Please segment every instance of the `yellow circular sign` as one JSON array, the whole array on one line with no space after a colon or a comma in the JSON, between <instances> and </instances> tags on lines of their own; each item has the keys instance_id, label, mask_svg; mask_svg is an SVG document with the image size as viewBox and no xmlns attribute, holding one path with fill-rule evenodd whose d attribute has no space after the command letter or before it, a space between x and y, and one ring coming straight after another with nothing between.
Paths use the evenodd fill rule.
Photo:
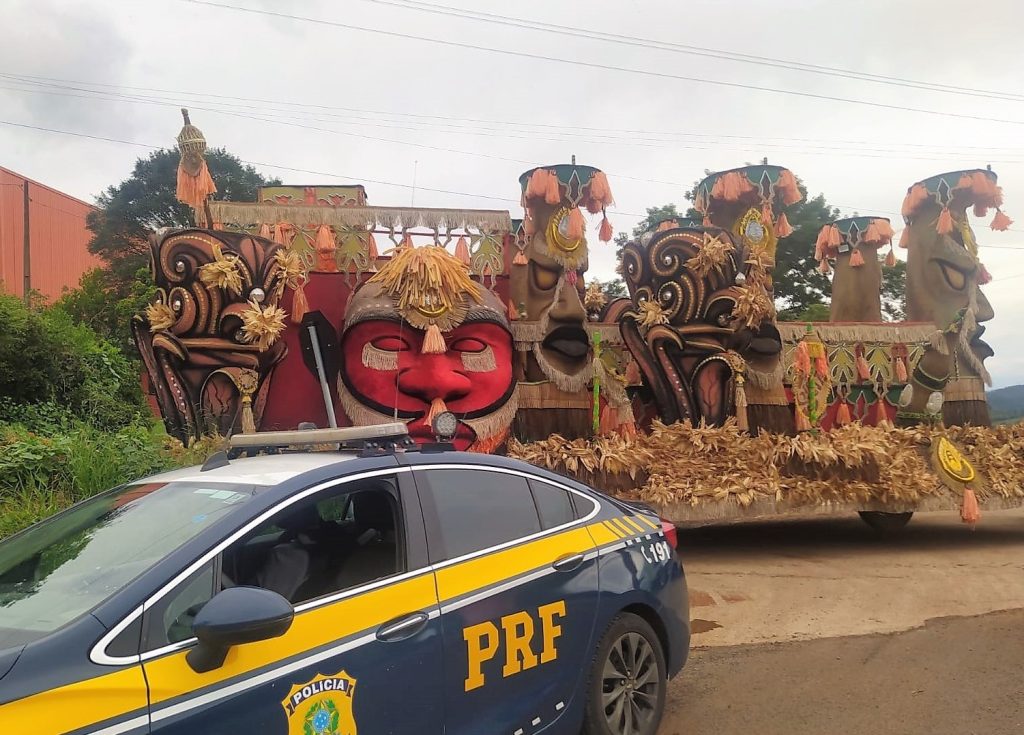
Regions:
<instances>
[{"instance_id":1,"label":"yellow circular sign","mask_svg":"<svg viewBox=\"0 0 1024 735\"><path fill-rule=\"evenodd\" d=\"M936 452L940 467L953 479L962 483L969 483L975 479L975 471L972 465L949 440L941 436L938 441Z\"/></svg>"}]
</instances>

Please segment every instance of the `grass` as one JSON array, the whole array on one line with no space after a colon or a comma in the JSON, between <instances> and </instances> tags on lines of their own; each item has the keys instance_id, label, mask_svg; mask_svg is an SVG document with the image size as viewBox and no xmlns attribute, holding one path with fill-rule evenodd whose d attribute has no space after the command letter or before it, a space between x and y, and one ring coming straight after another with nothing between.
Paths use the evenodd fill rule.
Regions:
<instances>
[{"instance_id":1,"label":"grass","mask_svg":"<svg viewBox=\"0 0 1024 735\"><path fill-rule=\"evenodd\" d=\"M187 448L167 436L160 427L132 427L113 432L106 432L81 424L47 435L39 434L17 424L0 424L0 539L91 496L116 486L163 470L200 463L220 446L221 440L215 437L198 442Z\"/></svg>"}]
</instances>

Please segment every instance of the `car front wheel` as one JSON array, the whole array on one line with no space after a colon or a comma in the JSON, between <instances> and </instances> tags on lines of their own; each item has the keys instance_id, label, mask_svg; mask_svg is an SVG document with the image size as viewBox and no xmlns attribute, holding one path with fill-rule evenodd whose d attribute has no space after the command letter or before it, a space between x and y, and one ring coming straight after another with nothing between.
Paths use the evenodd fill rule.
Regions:
<instances>
[{"instance_id":1,"label":"car front wheel","mask_svg":"<svg viewBox=\"0 0 1024 735\"><path fill-rule=\"evenodd\" d=\"M587 735L655 735L661 720L665 702L667 679L664 656L659 640L650 625L639 616L629 613L622 613L614 619L606 631L598 647L591 669L583 733Z\"/></svg>"}]
</instances>

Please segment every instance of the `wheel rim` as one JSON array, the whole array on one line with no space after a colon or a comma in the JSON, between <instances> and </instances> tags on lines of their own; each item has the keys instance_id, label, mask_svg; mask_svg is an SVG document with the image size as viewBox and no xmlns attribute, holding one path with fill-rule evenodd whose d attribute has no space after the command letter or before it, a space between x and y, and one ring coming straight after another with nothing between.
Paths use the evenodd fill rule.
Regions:
<instances>
[{"instance_id":1,"label":"wheel rim","mask_svg":"<svg viewBox=\"0 0 1024 735\"><path fill-rule=\"evenodd\" d=\"M649 641L638 633L630 632L623 635L611 646L605 662L602 677L602 699L603 711L610 730L617 735L637 735L647 732L655 718L660 684L660 676L656 657Z\"/></svg>"}]
</instances>

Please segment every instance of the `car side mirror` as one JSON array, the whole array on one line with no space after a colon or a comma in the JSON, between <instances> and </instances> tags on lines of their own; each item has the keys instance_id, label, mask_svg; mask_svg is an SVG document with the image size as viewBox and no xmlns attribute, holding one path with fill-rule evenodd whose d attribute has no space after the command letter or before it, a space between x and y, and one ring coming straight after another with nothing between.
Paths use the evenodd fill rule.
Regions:
<instances>
[{"instance_id":1,"label":"car side mirror","mask_svg":"<svg viewBox=\"0 0 1024 735\"><path fill-rule=\"evenodd\" d=\"M218 668L223 664L229 649L234 646L279 637L289 629L294 616L294 608L285 598L275 592L257 587L233 587L221 591L202 607L193 622L193 632L199 643L186 654L186 661L195 672L202 673Z\"/></svg>"}]
</instances>

